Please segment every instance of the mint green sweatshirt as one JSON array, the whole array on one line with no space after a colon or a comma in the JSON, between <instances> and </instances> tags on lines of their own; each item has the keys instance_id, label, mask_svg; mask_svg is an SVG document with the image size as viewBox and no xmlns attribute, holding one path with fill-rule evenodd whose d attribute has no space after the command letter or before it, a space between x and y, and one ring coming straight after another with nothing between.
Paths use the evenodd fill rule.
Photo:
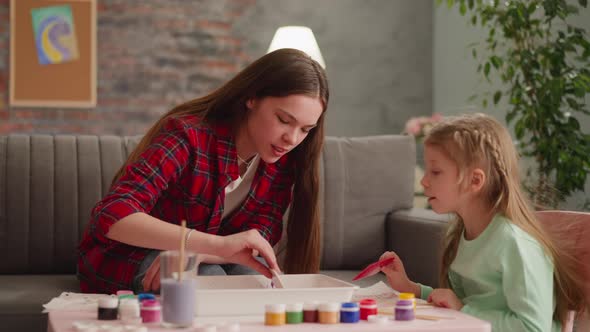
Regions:
<instances>
[{"instance_id":1,"label":"mint green sweatshirt","mask_svg":"<svg viewBox=\"0 0 590 332\"><path fill-rule=\"evenodd\" d=\"M476 238L470 241L465 240L464 233L460 241L457 254L449 269L449 280L451 288L464 305L461 311L491 323L494 332L515 332L519 331L560 332L561 324L552 318L556 306L553 277L554 268L551 260L545 253L541 245L532 237L505 217L496 215L484 231ZM433 288L421 285L421 299L427 299Z\"/></svg>"}]
</instances>

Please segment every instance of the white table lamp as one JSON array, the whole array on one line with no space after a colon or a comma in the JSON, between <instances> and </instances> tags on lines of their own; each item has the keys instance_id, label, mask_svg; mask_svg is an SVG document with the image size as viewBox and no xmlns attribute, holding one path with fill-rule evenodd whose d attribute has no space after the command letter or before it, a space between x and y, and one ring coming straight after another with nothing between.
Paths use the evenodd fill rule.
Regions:
<instances>
[{"instance_id":1,"label":"white table lamp","mask_svg":"<svg viewBox=\"0 0 590 332\"><path fill-rule=\"evenodd\" d=\"M309 56L320 64L322 68L326 68L325 63L311 28L300 26L285 26L277 29L269 47L267 53L283 48L292 48L300 50L308 54Z\"/></svg>"}]
</instances>

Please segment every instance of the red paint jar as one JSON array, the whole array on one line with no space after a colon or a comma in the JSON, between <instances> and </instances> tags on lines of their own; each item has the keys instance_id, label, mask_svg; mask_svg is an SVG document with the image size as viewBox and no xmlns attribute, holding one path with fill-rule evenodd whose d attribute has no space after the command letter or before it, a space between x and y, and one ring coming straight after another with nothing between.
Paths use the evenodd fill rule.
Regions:
<instances>
[{"instance_id":1,"label":"red paint jar","mask_svg":"<svg viewBox=\"0 0 590 332\"><path fill-rule=\"evenodd\" d=\"M377 315L377 305L375 300L373 299L364 299L359 302L360 312L360 319L363 320L367 320L368 315Z\"/></svg>"}]
</instances>

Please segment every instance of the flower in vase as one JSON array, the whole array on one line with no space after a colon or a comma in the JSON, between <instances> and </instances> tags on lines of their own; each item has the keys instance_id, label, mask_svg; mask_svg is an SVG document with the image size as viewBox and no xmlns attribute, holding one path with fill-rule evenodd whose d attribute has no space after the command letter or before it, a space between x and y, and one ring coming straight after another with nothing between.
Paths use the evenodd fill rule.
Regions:
<instances>
[{"instance_id":1,"label":"flower in vase","mask_svg":"<svg viewBox=\"0 0 590 332\"><path fill-rule=\"evenodd\" d=\"M432 116L428 117L424 116L418 117L413 117L408 120L405 125L404 133L414 136L417 140L423 138L429 131L434 125L442 120L442 115L438 113L434 113Z\"/></svg>"}]
</instances>

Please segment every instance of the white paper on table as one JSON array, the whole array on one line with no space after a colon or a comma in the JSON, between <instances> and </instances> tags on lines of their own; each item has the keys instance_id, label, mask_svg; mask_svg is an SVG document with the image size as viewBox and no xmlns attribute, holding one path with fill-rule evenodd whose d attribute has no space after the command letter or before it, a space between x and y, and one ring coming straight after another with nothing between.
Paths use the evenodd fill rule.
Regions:
<instances>
[{"instance_id":1,"label":"white paper on table","mask_svg":"<svg viewBox=\"0 0 590 332\"><path fill-rule=\"evenodd\" d=\"M43 305L44 308L43 313L51 311L97 311L99 298L110 297L110 295L100 294L90 294L67 292L62 292L60 296L52 299L47 303Z\"/></svg>"},{"instance_id":2,"label":"white paper on table","mask_svg":"<svg viewBox=\"0 0 590 332\"><path fill-rule=\"evenodd\" d=\"M351 301L357 302L363 299L367 298L371 298L375 300L379 309L380 310L389 311L393 311L396 302L399 298L399 292L391 288L386 284L382 280L370 286L365 288L360 288L355 291L352 297ZM425 300L420 299L416 299L417 306L428 304Z\"/></svg>"}]
</instances>

